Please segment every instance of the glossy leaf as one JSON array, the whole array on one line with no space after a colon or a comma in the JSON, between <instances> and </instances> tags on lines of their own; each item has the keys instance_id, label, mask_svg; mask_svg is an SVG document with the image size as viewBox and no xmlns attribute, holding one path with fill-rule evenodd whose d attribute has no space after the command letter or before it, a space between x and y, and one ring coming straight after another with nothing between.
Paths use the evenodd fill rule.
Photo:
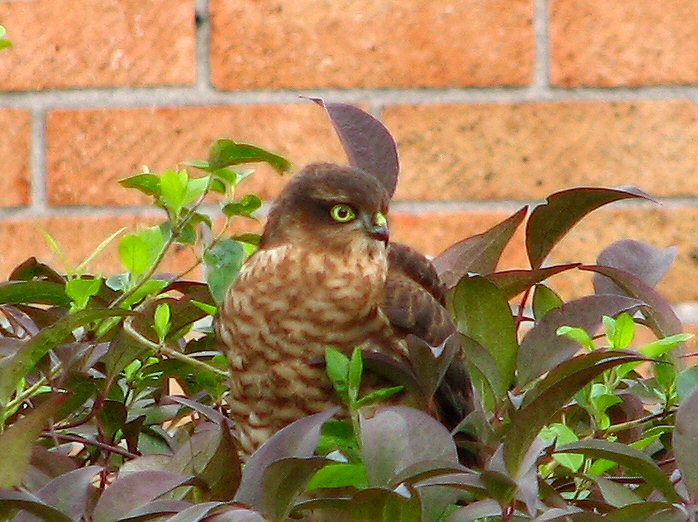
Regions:
<instances>
[{"instance_id":1,"label":"glossy leaf","mask_svg":"<svg viewBox=\"0 0 698 522\"><path fill-rule=\"evenodd\" d=\"M222 209L223 214L229 217L238 216L251 217L254 212L261 208L262 204L262 200L257 196L252 194L247 194L240 201L228 203L223 206Z\"/></svg>"},{"instance_id":2,"label":"glossy leaf","mask_svg":"<svg viewBox=\"0 0 698 522\"><path fill-rule=\"evenodd\" d=\"M35 408L15 422L0 435L0 454L7 457L0 459L0 489L7 489L19 486L32 458L32 448L49 421L66 398L64 395L55 395L50 399L45 401L42 405Z\"/></svg>"},{"instance_id":3,"label":"glossy leaf","mask_svg":"<svg viewBox=\"0 0 698 522\"><path fill-rule=\"evenodd\" d=\"M530 287L548 279L556 274L576 268L581 265L577 264L565 264L530 270L511 270L494 272L485 277L495 284L505 295L509 300Z\"/></svg>"},{"instance_id":4,"label":"glossy leaf","mask_svg":"<svg viewBox=\"0 0 698 522\"><path fill-rule=\"evenodd\" d=\"M369 486L368 478L366 469L363 464L345 463L327 464L315 474L307 486L308 491L324 488L342 488L346 487L365 488Z\"/></svg>"},{"instance_id":5,"label":"glossy leaf","mask_svg":"<svg viewBox=\"0 0 698 522\"><path fill-rule=\"evenodd\" d=\"M307 458L312 456L320 438L322 425L336 414L339 409L335 409L302 418L279 431L257 450L248 460L243 470L241 483L234 500L259 508L264 508L266 496L263 485L263 478L267 468L280 459L295 457Z\"/></svg>"},{"instance_id":6,"label":"glossy leaf","mask_svg":"<svg viewBox=\"0 0 698 522\"><path fill-rule=\"evenodd\" d=\"M514 477L518 476L527 451L541 430L578 391L606 370L624 363L633 362L644 359L638 355L624 352L599 351L584 354L563 362L526 394L522 408L513 414L504 446L503 458L507 468Z\"/></svg>"},{"instance_id":7,"label":"glossy leaf","mask_svg":"<svg viewBox=\"0 0 698 522\"><path fill-rule=\"evenodd\" d=\"M400 167L396 142L388 129L378 120L363 110L352 105L341 103L326 102L319 98L309 98L314 102L323 107L327 112L339 137L351 165L374 175L383 183L389 196L393 197L397 184Z\"/></svg>"},{"instance_id":8,"label":"glossy leaf","mask_svg":"<svg viewBox=\"0 0 698 522\"><path fill-rule=\"evenodd\" d=\"M558 192L549 196L544 203L534 208L529 218L526 229L526 246L529 259L533 268L539 268L552 249L572 227L590 212L615 201L632 198L640 198L651 200L647 195L635 188L575 188Z\"/></svg>"},{"instance_id":9,"label":"glossy leaf","mask_svg":"<svg viewBox=\"0 0 698 522\"><path fill-rule=\"evenodd\" d=\"M433 259L433 263L443 283L449 287L455 287L462 278L470 273L486 275L494 271L504 249L511 239L513 235L526 216L528 207L524 207L507 219L484 232L461 241L451 246Z\"/></svg>"},{"instance_id":10,"label":"glossy leaf","mask_svg":"<svg viewBox=\"0 0 698 522\"><path fill-rule=\"evenodd\" d=\"M160 188L160 177L154 174L148 173L142 173L144 174L139 174L120 180L119 184L126 188L134 188L147 195L152 196L159 196L161 191Z\"/></svg>"},{"instance_id":11,"label":"glossy leaf","mask_svg":"<svg viewBox=\"0 0 698 522\"><path fill-rule=\"evenodd\" d=\"M586 297L566 303L562 307L549 311L540 322L525 335L519 348L517 364L517 377L520 385L525 385L574 355L581 346L572 339L556 334L561 325L580 328L593 336L601 324L603 316L613 316L626 311L637 309L643 302L629 297L608 295Z\"/></svg>"},{"instance_id":12,"label":"glossy leaf","mask_svg":"<svg viewBox=\"0 0 698 522\"><path fill-rule=\"evenodd\" d=\"M593 458L601 458L613 461L641 475L645 480L659 491L670 501L677 502L679 498L669 478L650 457L633 447L620 443L597 439L587 439L564 445L557 451L568 453L578 453Z\"/></svg>"},{"instance_id":13,"label":"glossy leaf","mask_svg":"<svg viewBox=\"0 0 698 522\"><path fill-rule=\"evenodd\" d=\"M256 146L242 143L237 143L228 139L221 139L216 141L209 151L209 168L214 171L229 166L247 163L262 162L267 163L280 173L282 174L291 169L291 163L286 159Z\"/></svg>"},{"instance_id":14,"label":"glossy leaf","mask_svg":"<svg viewBox=\"0 0 698 522\"><path fill-rule=\"evenodd\" d=\"M563 306L564 302L556 292L545 285L541 284L537 284L533 293L532 306L534 318L536 323L540 323L548 312L554 309L560 308Z\"/></svg>"},{"instance_id":15,"label":"glossy leaf","mask_svg":"<svg viewBox=\"0 0 698 522\"><path fill-rule=\"evenodd\" d=\"M480 276L463 278L455 289L453 296L453 307L458 330L464 335L473 339L490 352L497 364L503 389L508 389L514 377L518 347L515 322L510 309L508 301L501 291L491 282Z\"/></svg>"},{"instance_id":16,"label":"glossy leaf","mask_svg":"<svg viewBox=\"0 0 698 522\"><path fill-rule=\"evenodd\" d=\"M371 486L390 486L397 475L409 467L428 460L437 460L458 463L456 447L450 434L446 428L432 417L422 411L402 406L384 406L372 411L364 409L360 411L361 439L361 448Z\"/></svg>"}]
</instances>

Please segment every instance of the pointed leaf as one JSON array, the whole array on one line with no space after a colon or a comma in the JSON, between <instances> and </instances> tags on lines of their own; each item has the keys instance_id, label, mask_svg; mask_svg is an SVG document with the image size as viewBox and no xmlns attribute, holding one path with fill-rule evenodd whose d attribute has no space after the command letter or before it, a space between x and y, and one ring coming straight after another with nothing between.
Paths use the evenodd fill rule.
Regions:
<instances>
[{"instance_id":1,"label":"pointed leaf","mask_svg":"<svg viewBox=\"0 0 698 522\"><path fill-rule=\"evenodd\" d=\"M55 413L66 399L66 395L55 395L40 406L32 410L26 415L15 422L0 435L0 454L7 457L0 459L0 489L8 489L19 486L29 465L32 454L32 447Z\"/></svg>"},{"instance_id":2,"label":"pointed leaf","mask_svg":"<svg viewBox=\"0 0 698 522\"><path fill-rule=\"evenodd\" d=\"M673 447L677 462L682 475L683 480L690 493L692 498L698 498L698 461L695 457L696 447L698 447L698 392L694 391L681 403L677 412L675 428L673 434Z\"/></svg>"},{"instance_id":3,"label":"pointed leaf","mask_svg":"<svg viewBox=\"0 0 698 522\"><path fill-rule=\"evenodd\" d=\"M574 264L557 265L543 268L528 270L512 270L495 272L488 275L485 277L499 287L509 300L534 285L543 281L556 274L576 268L581 265L576 263Z\"/></svg>"},{"instance_id":4,"label":"pointed leaf","mask_svg":"<svg viewBox=\"0 0 698 522\"><path fill-rule=\"evenodd\" d=\"M551 250L574 225L590 212L612 202L630 198L640 198L651 200L649 196L635 188L628 187L615 189L601 188L578 188L561 191L551 195L546 199L546 203L540 205L533 209L529 218L526 229L526 246L529 259L533 268L539 268Z\"/></svg>"},{"instance_id":5,"label":"pointed leaf","mask_svg":"<svg viewBox=\"0 0 698 522\"><path fill-rule=\"evenodd\" d=\"M597 265L612 267L629 272L651 287L655 287L667 273L676 258L679 248L675 246L664 249L657 248L649 244L633 240L628 239L615 242L603 250L597 258ZM602 276L595 276L594 283L596 293L603 293L624 294L623 290L611 280Z\"/></svg>"},{"instance_id":6,"label":"pointed leaf","mask_svg":"<svg viewBox=\"0 0 698 522\"><path fill-rule=\"evenodd\" d=\"M240 242L232 239L227 239L219 242L211 248L207 249L204 253L204 260L206 267L206 279L213 297L216 303L220 304L223 300L228 288L235 281L245 259L245 252Z\"/></svg>"},{"instance_id":7,"label":"pointed leaf","mask_svg":"<svg viewBox=\"0 0 698 522\"><path fill-rule=\"evenodd\" d=\"M117 478L104 492L95 506L92 517L95 522L115 522L131 512L142 507L161 496L179 487L192 484L191 479L185 476L175 473L163 471L142 471L130 474L124 477Z\"/></svg>"},{"instance_id":8,"label":"pointed leaf","mask_svg":"<svg viewBox=\"0 0 698 522\"><path fill-rule=\"evenodd\" d=\"M39 498L27 492L19 491L0 491L0 517L4 517L8 514L7 511L14 509L21 509L29 512L43 520L50 522L73 522L75 519L63 513L59 510L42 502Z\"/></svg>"},{"instance_id":9,"label":"pointed leaf","mask_svg":"<svg viewBox=\"0 0 698 522\"><path fill-rule=\"evenodd\" d=\"M70 304L70 299L66 294L65 289L65 285L50 281L9 281L0 284L0 304L31 304L29 303L54 305L65 307Z\"/></svg>"},{"instance_id":10,"label":"pointed leaf","mask_svg":"<svg viewBox=\"0 0 698 522\"><path fill-rule=\"evenodd\" d=\"M668 337L672 335L681 333L683 329L681 322L669 302L653 288L638 277L621 269L594 265L584 265L579 269L596 272L611 279L627 295L643 301L648 307L644 308L649 326L659 338Z\"/></svg>"},{"instance_id":11,"label":"pointed leaf","mask_svg":"<svg viewBox=\"0 0 698 522\"><path fill-rule=\"evenodd\" d=\"M420 383L427 401L430 401L443 379L453 359L462 349L463 340L461 335L456 333L450 336L438 347L431 347L423 340L411 334L407 335L406 339L408 350L408 354L412 368Z\"/></svg>"},{"instance_id":12,"label":"pointed leaf","mask_svg":"<svg viewBox=\"0 0 698 522\"><path fill-rule=\"evenodd\" d=\"M119 184L126 188L134 188L147 195L154 196L160 196L160 177L154 174L147 173L143 173L126 178L119 181Z\"/></svg>"},{"instance_id":13,"label":"pointed leaf","mask_svg":"<svg viewBox=\"0 0 698 522\"><path fill-rule=\"evenodd\" d=\"M483 277L479 276L463 278L456 287L453 296L453 307L458 328L460 332L476 341L490 352L494 358L500 371L500 378L503 389L508 389L513 380L518 348L515 322L508 301L502 292L492 283Z\"/></svg>"},{"instance_id":14,"label":"pointed leaf","mask_svg":"<svg viewBox=\"0 0 698 522\"><path fill-rule=\"evenodd\" d=\"M323 457L307 457L301 458L293 457L275 461L266 468L263 479L264 501L261 511L275 520L285 520L291 510L298 495L304 491L306 486L316 472L331 461Z\"/></svg>"},{"instance_id":15,"label":"pointed leaf","mask_svg":"<svg viewBox=\"0 0 698 522\"><path fill-rule=\"evenodd\" d=\"M587 439L564 445L556 451L582 454L592 458L600 458L613 461L639 474L651 485L659 491L670 501L679 503L680 499L674 488L670 479L652 459L638 449L618 442L596 439Z\"/></svg>"},{"instance_id":16,"label":"pointed leaf","mask_svg":"<svg viewBox=\"0 0 698 522\"><path fill-rule=\"evenodd\" d=\"M609 513L603 520L607 522L684 522L686 519L685 514L676 509L671 503L665 502L641 502L643 503L629 505L621 509Z\"/></svg>"},{"instance_id":17,"label":"pointed leaf","mask_svg":"<svg viewBox=\"0 0 698 522\"><path fill-rule=\"evenodd\" d=\"M558 294L547 286L539 283L535 288L532 303L533 313L536 323L539 324L548 312L554 309L560 308L563 306L564 302Z\"/></svg>"},{"instance_id":18,"label":"pointed leaf","mask_svg":"<svg viewBox=\"0 0 698 522\"><path fill-rule=\"evenodd\" d=\"M469 273L490 274L494 271L504 249L525 217L529 207L524 207L507 219L484 232L461 241L449 247L432 261L443 283L449 287L454 287L460 279Z\"/></svg>"},{"instance_id":19,"label":"pointed leaf","mask_svg":"<svg viewBox=\"0 0 698 522\"><path fill-rule=\"evenodd\" d=\"M629 488L606 478L590 475L585 475L586 479L596 482L600 490L605 501L611 505L618 508L637 503L644 503L643 499ZM584 457L578 454L579 458Z\"/></svg>"},{"instance_id":20,"label":"pointed leaf","mask_svg":"<svg viewBox=\"0 0 698 522\"><path fill-rule=\"evenodd\" d=\"M376 176L383 184L391 198L395 191L400 168L396 142L390 132L382 123L366 112L352 105L347 104L326 102L319 98L309 98L314 102L323 107L327 112L339 137L351 165Z\"/></svg>"},{"instance_id":21,"label":"pointed leaf","mask_svg":"<svg viewBox=\"0 0 698 522\"><path fill-rule=\"evenodd\" d=\"M458 463L456 448L450 433L443 425L424 412L411 408L399 406L387 407L369 408L360 410L360 418L363 461L367 468L370 484L376 486L390 486L395 477L407 468L427 460L442 460L454 463Z\"/></svg>"},{"instance_id":22,"label":"pointed leaf","mask_svg":"<svg viewBox=\"0 0 698 522\"><path fill-rule=\"evenodd\" d=\"M267 468L273 463L284 458L295 457L311 457L316 449L321 433L322 425L337 413L339 408L302 418L279 431L273 436L249 458L247 463L243 470L241 483L234 500L243 503L259 508L264 507L265 497L263 485L263 478Z\"/></svg>"},{"instance_id":23,"label":"pointed leaf","mask_svg":"<svg viewBox=\"0 0 698 522\"><path fill-rule=\"evenodd\" d=\"M245 163L262 162L267 163L281 174L291 169L291 163L286 159L256 146L242 143L237 143L228 139L220 139L215 142L210 151L209 156L209 170L215 171L226 167Z\"/></svg>"},{"instance_id":24,"label":"pointed leaf","mask_svg":"<svg viewBox=\"0 0 698 522\"><path fill-rule=\"evenodd\" d=\"M369 486L368 476L365 466L361 463L356 464L350 463L327 464L315 474L307 486L307 491L311 491L324 488L342 488L346 487L365 488Z\"/></svg>"},{"instance_id":25,"label":"pointed leaf","mask_svg":"<svg viewBox=\"0 0 698 522\"><path fill-rule=\"evenodd\" d=\"M561 307L548 312L541 321L524 336L519 350L517 364L517 377L520 385L526 384L573 356L580 348L579 343L565 336L560 336L556 333L561 326L569 326L583 329L593 336L601 324L603 316L615 316L620 313L638 308L644 303L636 299L620 296L600 295L585 297L565 304Z\"/></svg>"},{"instance_id":26,"label":"pointed leaf","mask_svg":"<svg viewBox=\"0 0 698 522\"><path fill-rule=\"evenodd\" d=\"M621 364L644 359L636 354L621 352L599 351L584 354L563 362L526 394L522 408L513 414L504 445L504 461L508 470L514 477L518 476L523 462L529 448L540 431L577 392L603 372Z\"/></svg>"}]
</instances>

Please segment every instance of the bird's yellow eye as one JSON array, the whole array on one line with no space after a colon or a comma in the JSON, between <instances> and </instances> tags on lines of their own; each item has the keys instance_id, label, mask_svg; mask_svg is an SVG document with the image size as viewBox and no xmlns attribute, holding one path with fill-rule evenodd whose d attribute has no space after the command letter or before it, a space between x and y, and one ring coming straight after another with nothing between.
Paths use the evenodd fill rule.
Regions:
<instances>
[{"instance_id":1,"label":"bird's yellow eye","mask_svg":"<svg viewBox=\"0 0 698 522\"><path fill-rule=\"evenodd\" d=\"M356 213L352 207L346 204L338 204L333 206L330 212L331 216L334 220L338 222L343 223L349 222L357 218Z\"/></svg>"}]
</instances>

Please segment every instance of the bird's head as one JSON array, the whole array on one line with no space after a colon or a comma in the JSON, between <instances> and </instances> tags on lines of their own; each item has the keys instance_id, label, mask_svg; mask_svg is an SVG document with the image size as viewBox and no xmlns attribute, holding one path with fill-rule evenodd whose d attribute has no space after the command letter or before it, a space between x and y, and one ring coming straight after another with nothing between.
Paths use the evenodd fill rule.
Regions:
<instances>
[{"instance_id":1,"label":"bird's head","mask_svg":"<svg viewBox=\"0 0 698 522\"><path fill-rule=\"evenodd\" d=\"M290 243L311 247L340 250L352 246L374 248L377 244L385 248L389 235L387 216L389 197L384 187L376 177L359 169L323 163L308 165L292 179L279 196L269 215L262 239L262 246L269 247Z\"/></svg>"}]
</instances>

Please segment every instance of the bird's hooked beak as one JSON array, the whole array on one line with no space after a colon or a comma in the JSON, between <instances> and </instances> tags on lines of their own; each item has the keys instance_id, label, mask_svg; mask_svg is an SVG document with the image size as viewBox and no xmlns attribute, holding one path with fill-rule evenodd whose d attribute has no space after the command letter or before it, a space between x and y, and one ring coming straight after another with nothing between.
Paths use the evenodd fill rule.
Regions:
<instances>
[{"instance_id":1,"label":"bird's hooked beak","mask_svg":"<svg viewBox=\"0 0 698 522\"><path fill-rule=\"evenodd\" d=\"M389 238L389 230L387 218L381 211L374 213L371 217L370 222L364 222L365 227L370 237L383 242L387 245Z\"/></svg>"}]
</instances>

